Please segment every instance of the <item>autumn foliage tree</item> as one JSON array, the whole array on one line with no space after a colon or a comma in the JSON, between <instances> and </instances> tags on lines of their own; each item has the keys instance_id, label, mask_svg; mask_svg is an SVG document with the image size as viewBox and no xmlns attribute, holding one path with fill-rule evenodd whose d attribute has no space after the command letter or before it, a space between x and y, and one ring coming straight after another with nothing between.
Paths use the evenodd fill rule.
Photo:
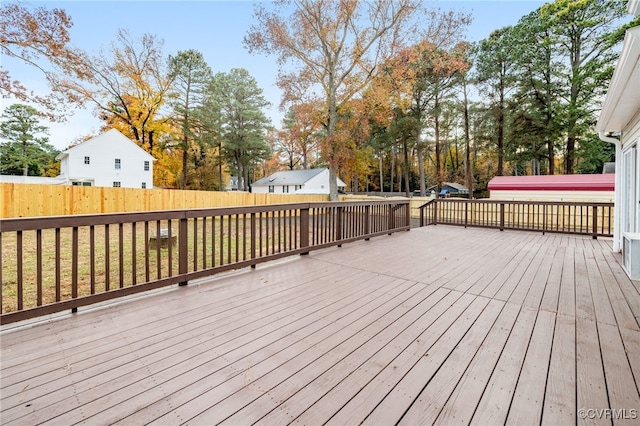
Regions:
<instances>
[{"instance_id":1,"label":"autumn foliage tree","mask_svg":"<svg viewBox=\"0 0 640 426\"><path fill-rule=\"evenodd\" d=\"M78 62L79 56L69 45L70 39L69 30L72 26L72 19L61 9L48 9L44 7L28 8L20 3L3 3L0 7L0 52L3 57L17 58L27 64L40 70L53 89L55 89L54 65L64 70L71 70ZM65 102L72 99L61 96L61 92L53 91L48 94L38 94L28 89L3 66L0 70L0 91L3 98L13 98L40 106L42 113L52 120L63 120Z\"/></svg>"},{"instance_id":2,"label":"autumn foliage tree","mask_svg":"<svg viewBox=\"0 0 640 426\"><path fill-rule=\"evenodd\" d=\"M116 128L129 137L149 153L154 154L154 135L168 130L168 117L162 115L161 110L167 99L167 93L173 83L165 70L165 61L162 51L163 42L154 35L145 34L138 38L133 38L128 31L119 30L116 42L112 42L110 51L93 56L83 53L80 63L69 74L59 75L56 83L61 90L85 103L92 103L109 128Z\"/></svg>"},{"instance_id":3,"label":"autumn foliage tree","mask_svg":"<svg viewBox=\"0 0 640 426\"><path fill-rule=\"evenodd\" d=\"M337 200L337 188L336 175L340 151L335 143L339 108L364 89L376 71L379 63L393 53L406 35L412 34L412 18L419 7L419 2L412 0L337 1L329 0L279 0L274 2L272 11L260 3L257 7L255 17L258 22L250 30L245 39L245 45L253 52L277 55L280 67L278 85L283 89L285 100L297 102L323 101L323 124L325 128L328 149L324 154L330 170L330 195L332 200ZM295 69L286 68L290 60L298 65Z\"/></svg>"}]
</instances>

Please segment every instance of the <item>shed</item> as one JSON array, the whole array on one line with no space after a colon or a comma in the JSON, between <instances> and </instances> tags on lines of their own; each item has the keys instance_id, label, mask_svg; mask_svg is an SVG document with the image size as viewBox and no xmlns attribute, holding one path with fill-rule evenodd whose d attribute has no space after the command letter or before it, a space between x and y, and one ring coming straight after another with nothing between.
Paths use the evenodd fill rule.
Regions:
<instances>
[{"instance_id":1,"label":"shed","mask_svg":"<svg viewBox=\"0 0 640 426\"><path fill-rule=\"evenodd\" d=\"M606 174L545 175L527 176L496 176L488 184L491 199L526 201L582 201L613 202L615 193L615 174Z\"/></svg>"}]
</instances>

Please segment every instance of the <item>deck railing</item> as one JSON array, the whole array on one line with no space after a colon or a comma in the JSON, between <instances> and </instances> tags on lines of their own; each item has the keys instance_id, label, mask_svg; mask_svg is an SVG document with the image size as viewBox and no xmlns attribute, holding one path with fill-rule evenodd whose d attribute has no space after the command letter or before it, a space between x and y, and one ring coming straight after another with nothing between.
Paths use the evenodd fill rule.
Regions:
<instances>
[{"instance_id":1,"label":"deck railing","mask_svg":"<svg viewBox=\"0 0 640 426\"><path fill-rule=\"evenodd\" d=\"M70 309L74 313L79 307L174 284L186 285L188 281L228 270L254 266L259 263L353 241L410 229L409 200L385 201L283 204L279 205L112 214L65 216L1 220L0 226L0 282L2 286L0 301L0 323L5 324Z\"/></svg>"},{"instance_id":2,"label":"deck railing","mask_svg":"<svg viewBox=\"0 0 640 426\"><path fill-rule=\"evenodd\" d=\"M420 226L436 224L444 224L474 227L482 227L513 230L523 230L573 234L592 235L594 239L600 236L613 236L613 219L614 203L518 201L486 200L445 199L433 199L420 207Z\"/></svg>"}]
</instances>

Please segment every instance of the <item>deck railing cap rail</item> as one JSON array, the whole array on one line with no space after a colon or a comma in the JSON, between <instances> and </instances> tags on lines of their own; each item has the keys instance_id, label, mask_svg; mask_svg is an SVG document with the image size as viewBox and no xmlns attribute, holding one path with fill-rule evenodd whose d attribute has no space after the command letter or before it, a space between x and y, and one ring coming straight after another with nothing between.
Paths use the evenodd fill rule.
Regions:
<instances>
[{"instance_id":1,"label":"deck railing cap rail","mask_svg":"<svg viewBox=\"0 0 640 426\"><path fill-rule=\"evenodd\" d=\"M42 229L79 227L84 226L114 224L160 220L174 220L206 216L218 216L240 214L247 214L263 212L317 208L377 205L398 205L409 204L409 200L377 200L373 201L358 201L290 203L247 206L221 207L194 209L153 211L139 212L69 215L0 219L0 232L22 231Z\"/></svg>"}]
</instances>

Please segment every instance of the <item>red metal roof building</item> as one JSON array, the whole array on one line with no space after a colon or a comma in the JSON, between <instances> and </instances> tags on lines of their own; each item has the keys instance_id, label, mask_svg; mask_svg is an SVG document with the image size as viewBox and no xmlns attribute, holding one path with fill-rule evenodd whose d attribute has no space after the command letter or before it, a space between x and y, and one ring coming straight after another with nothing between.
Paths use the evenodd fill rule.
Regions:
<instances>
[{"instance_id":1,"label":"red metal roof building","mask_svg":"<svg viewBox=\"0 0 640 426\"><path fill-rule=\"evenodd\" d=\"M573 175L549 175L527 176L496 176L489 182L488 187L491 199L526 200L582 201L613 201L615 188L615 174L577 174Z\"/></svg>"}]
</instances>

